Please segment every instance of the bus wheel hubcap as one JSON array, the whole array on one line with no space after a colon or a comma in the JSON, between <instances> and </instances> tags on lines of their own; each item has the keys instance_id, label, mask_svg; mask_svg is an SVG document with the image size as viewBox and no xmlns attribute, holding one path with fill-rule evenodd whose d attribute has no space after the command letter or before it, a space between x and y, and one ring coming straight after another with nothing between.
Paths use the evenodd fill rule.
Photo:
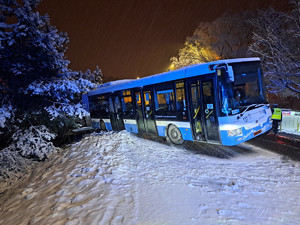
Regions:
<instances>
[{"instance_id":1,"label":"bus wheel hubcap","mask_svg":"<svg viewBox=\"0 0 300 225\"><path fill-rule=\"evenodd\" d=\"M171 132L171 134L172 138L177 139L178 138L178 134L176 130L173 129Z\"/></svg>"},{"instance_id":2,"label":"bus wheel hubcap","mask_svg":"<svg viewBox=\"0 0 300 225\"><path fill-rule=\"evenodd\" d=\"M181 134L179 130L176 126L172 125L171 125L168 130L168 135L171 142L175 144L181 144L185 141L182 138Z\"/></svg>"}]
</instances>

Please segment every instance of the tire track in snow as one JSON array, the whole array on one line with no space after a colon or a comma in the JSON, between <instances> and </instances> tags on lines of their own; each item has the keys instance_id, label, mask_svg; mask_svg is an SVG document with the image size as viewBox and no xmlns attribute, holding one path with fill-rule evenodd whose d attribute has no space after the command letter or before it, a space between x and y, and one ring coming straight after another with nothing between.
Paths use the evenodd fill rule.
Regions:
<instances>
[{"instance_id":1,"label":"tire track in snow","mask_svg":"<svg viewBox=\"0 0 300 225\"><path fill-rule=\"evenodd\" d=\"M300 198L295 196L297 190L293 187L300 187L300 174L299 163L287 160L282 160L280 155L263 152L262 156L258 154L263 151L256 149L250 154L240 155L230 160L218 159L195 154L180 148L176 148L131 136L127 146L131 148L131 158L136 162L136 166L141 182L138 188L139 216L142 222L150 220L156 213L151 205L155 205L158 212L161 208L156 204L163 204L153 196L149 198L149 193L164 192L155 188L160 185L165 189L166 194L172 195L172 185L180 184L184 184L188 187L205 193L203 197L205 204L199 199L197 216L191 218L190 222L185 221L185 224L196 224L201 221L205 221L209 224L214 224L215 218L229 222L233 224L241 224L241 222L256 216L265 206L265 202L269 202L268 207L276 205L276 201L279 203L274 213L274 208L265 211L259 218L253 219L254 223L258 223L262 221L267 224L273 224L281 221L279 216L273 216L272 214L282 211L282 215L296 215L299 210ZM183 221L173 219L171 224L182 224ZM294 205L294 210L286 210L288 204ZM229 201L222 199L222 195L229 198L235 199ZM158 223L166 223L165 219L161 221L157 218ZM143 202L148 197L149 203L148 205ZM287 221L297 221L290 217ZM161 197L167 202L168 198L164 196ZM166 203L166 208L173 205ZM152 212L145 216L143 213L147 214L147 211ZM284 201L287 197L289 204ZM140 210L146 206L147 210ZM273 196L278 196L275 201ZM139 143L137 149L135 143ZM190 199L192 205L194 199ZM178 190L183 187L179 185ZM256 199L254 203L252 199Z\"/></svg>"}]
</instances>

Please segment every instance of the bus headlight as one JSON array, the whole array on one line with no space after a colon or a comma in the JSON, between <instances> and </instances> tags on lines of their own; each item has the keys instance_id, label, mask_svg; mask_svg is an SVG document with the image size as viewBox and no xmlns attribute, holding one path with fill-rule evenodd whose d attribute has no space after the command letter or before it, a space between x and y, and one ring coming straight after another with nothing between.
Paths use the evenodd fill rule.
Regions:
<instances>
[{"instance_id":1,"label":"bus headlight","mask_svg":"<svg viewBox=\"0 0 300 225\"><path fill-rule=\"evenodd\" d=\"M240 128L232 130L230 130L226 131L228 132L228 136L237 136L242 134L242 129Z\"/></svg>"}]
</instances>

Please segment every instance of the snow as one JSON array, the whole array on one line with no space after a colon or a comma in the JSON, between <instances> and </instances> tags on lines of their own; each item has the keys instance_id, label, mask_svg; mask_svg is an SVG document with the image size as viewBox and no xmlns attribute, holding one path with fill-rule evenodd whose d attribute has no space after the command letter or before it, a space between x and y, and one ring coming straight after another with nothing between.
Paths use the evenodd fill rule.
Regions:
<instances>
[{"instance_id":1,"label":"snow","mask_svg":"<svg viewBox=\"0 0 300 225\"><path fill-rule=\"evenodd\" d=\"M57 136L50 132L48 128L43 125L39 126L31 126L27 129L22 130L20 129L15 132L12 137L13 141L11 145L6 148L6 150L14 151L18 151L21 156L28 158L34 158L40 160L47 159L51 155L58 150L51 141L53 139Z\"/></svg>"},{"instance_id":2,"label":"snow","mask_svg":"<svg viewBox=\"0 0 300 225\"><path fill-rule=\"evenodd\" d=\"M44 82L34 82L29 85L24 94L29 94L33 96L35 95L40 96L44 96L44 97L48 96L51 100L49 101L54 103L43 108L51 117L53 119L62 115L73 116L79 117L80 119L89 114L83 107L82 103L75 103L79 101L76 97L81 93L86 92L95 87L95 84L94 84L88 80L81 78L74 80L62 79L46 83ZM71 76L72 73L69 73L69 76Z\"/></svg>"},{"instance_id":3,"label":"snow","mask_svg":"<svg viewBox=\"0 0 300 225\"><path fill-rule=\"evenodd\" d=\"M10 104L8 105L3 105L0 109L0 128L4 128L5 126L6 121L12 117L13 113L13 108Z\"/></svg>"},{"instance_id":4,"label":"snow","mask_svg":"<svg viewBox=\"0 0 300 225\"><path fill-rule=\"evenodd\" d=\"M28 159L23 158L25 157L21 157L19 153L15 151L11 151L7 149L0 150L0 193L1 193L8 189L11 189L13 185L21 182L22 181L26 181L26 179L28 179L30 168L35 164L31 161Z\"/></svg>"},{"instance_id":5,"label":"snow","mask_svg":"<svg viewBox=\"0 0 300 225\"><path fill-rule=\"evenodd\" d=\"M0 224L120 224L170 224L175 225L194 224L298 224L300 220L300 197L298 193L300 186L300 163L284 158L279 155L245 144L240 146L244 150L229 159L224 159L206 156L186 149L139 138L123 130L121 133L110 132L88 135L81 141L70 146L63 151L44 163L42 167L36 169L27 184L11 190L1 196Z\"/></svg>"},{"instance_id":6,"label":"snow","mask_svg":"<svg viewBox=\"0 0 300 225\"><path fill-rule=\"evenodd\" d=\"M292 129L284 129L280 132L282 132L295 135L300 135L300 129L299 131Z\"/></svg>"}]
</instances>

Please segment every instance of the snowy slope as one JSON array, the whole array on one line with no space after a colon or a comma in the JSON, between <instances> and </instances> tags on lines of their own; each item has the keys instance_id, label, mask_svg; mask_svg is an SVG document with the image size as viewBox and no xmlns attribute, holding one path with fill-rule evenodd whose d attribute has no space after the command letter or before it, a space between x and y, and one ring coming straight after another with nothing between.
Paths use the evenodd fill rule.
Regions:
<instances>
[{"instance_id":1,"label":"snowy slope","mask_svg":"<svg viewBox=\"0 0 300 225\"><path fill-rule=\"evenodd\" d=\"M300 163L284 159L279 155L247 146L249 154L239 154L229 159L221 159L207 156L183 149L139 138L126 132L106 133L89 135L80 142L73 145L47 163L33 174L29 184L12 191L1 197L0 224L124 224L163 225L208 224L299 224L300 218Z\"/></svg>"}]
</instances>

